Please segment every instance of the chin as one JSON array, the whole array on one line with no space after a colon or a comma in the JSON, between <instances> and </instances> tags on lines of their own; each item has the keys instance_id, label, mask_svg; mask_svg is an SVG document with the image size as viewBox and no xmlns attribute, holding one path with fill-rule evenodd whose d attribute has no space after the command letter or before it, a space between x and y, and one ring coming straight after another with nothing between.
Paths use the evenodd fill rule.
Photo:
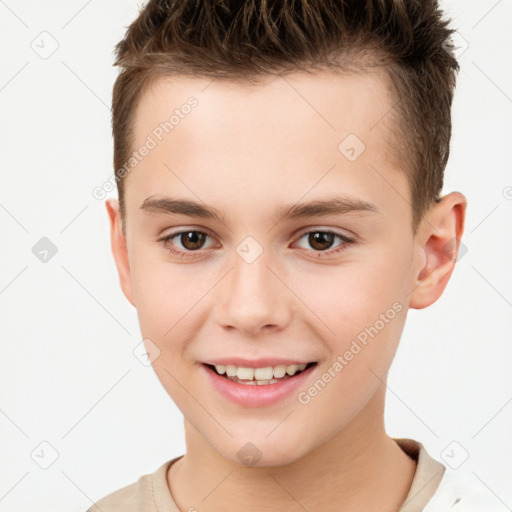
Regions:
<instances>
[{"instance_id":1,"label":"chin","mask_svg":"<svg viewBox=\"0 0 512 512\"><path fill-rule=\"evenodd\" d=\"M303 440L298 443L289 438L286 444L282 438L276 437L274 440L266 439L263 435L261 440L253 436L251 441L232 440L229 447L225 446L213 446L218 453L231 462L248 467L278 467L287 465L296 461L305 455Z\"/></svg>"}]
</instances>

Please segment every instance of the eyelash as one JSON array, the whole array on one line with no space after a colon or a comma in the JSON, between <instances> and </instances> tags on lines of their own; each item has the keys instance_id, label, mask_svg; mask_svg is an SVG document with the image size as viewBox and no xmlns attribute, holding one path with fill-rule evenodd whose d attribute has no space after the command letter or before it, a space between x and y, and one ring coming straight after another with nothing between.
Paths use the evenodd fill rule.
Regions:
<instances>
[{"instance_id":1,"label":"eyelash","mask_svg":"<svg viewBox=\"0 0 512 512\"><path fill-rule=\"evenodd\" d=\"M313 230L302 233L296 240L297 241L303 238L303 237L312 233L316 233L331 234L345 242L338 246L338 248L332 250L320 251L311 250L311 252L319 254L315 257L321 258L325 254L337 254L342 252L347 249L349 245L355 242L355 240L336 232L329 230ZM189 230L182 230L168 235L158 240L160 242L165 246L170 241L184 233L194 232L203 234L211 238L209 234L200 230L187 229ZM194 251L187 251L177 250L172 247L166 249L172 254L177 255L183 258L195 258L201 251L201 249Z\"/></svg>"}]
</instances>

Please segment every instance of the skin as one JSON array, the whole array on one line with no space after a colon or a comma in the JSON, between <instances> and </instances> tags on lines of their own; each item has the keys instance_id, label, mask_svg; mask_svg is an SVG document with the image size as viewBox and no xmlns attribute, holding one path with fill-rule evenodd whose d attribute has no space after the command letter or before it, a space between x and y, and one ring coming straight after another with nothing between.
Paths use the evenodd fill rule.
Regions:
<instances>
[{"instance_id":1,"label":"skin","mask_svg":"<svg viewBox=\"0 0 512 512\"><path fill-rule=\"evenodd\" d=\"M199 103L128 175L126 183L126 233L122 228L117 200L107 200L113 252L123 292L137 311L143 338L150 339L161 352L152 364L161 383L183 413L187 448L185 456L171 466L167 476L172 495L181 510L221 511L252 510L398 511L412 482L416 465L384 431L385 384L409 308L423 309L439 299L454 268L458 243L451 258L447 256L446 245L462 237L466 206L465 196L456 192L446 195L427 214L414 237L411 226L412 212L408 180L394 159L391 117L385 115L394 103L382 70L353 75L322 72L271 77L254 86L195 78L160 79L144 93L136 111L134 148L140 147L154 128L193 95ZM403 307L315 398L303 406L295 394L269 407L248 408L235 405L217 393L205 378L199 362L224 356L286 357L319 362L303 391L328 370L364 328L372 325L397 302ZM329 198L338 195L372 203L379 210L279 220L275 213L279 207ZM145 211L140 207L146 199L169 196L214 206L224 216L224 222L187 215ZM178 237L164 243L158 239L181 229L206 231L210 238L188 258L168 253L170 247L186 252L191 246ZM338 150L339 143L352 132L367 146L364 152L352 163ZM254 238L264 251L254 262L248 264L235 250L248 235ZM350 244L336 237L320 251L307 234L328 229L356 240ZM253 466L243 466L236 455L249 440L261 451L261 459Z\"/></svg>"}]
</instances>

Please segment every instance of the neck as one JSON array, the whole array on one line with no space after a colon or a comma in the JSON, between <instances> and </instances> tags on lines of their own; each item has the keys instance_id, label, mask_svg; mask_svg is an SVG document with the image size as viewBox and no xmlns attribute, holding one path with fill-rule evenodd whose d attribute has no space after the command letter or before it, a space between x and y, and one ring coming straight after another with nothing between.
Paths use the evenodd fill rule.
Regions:
<instances>
[{"instance_id":1,"label":"neck","mask_svg":"<svg viewBox=\"0 0 512 512\"><path fill-rule=\"evenodd\" d=\"M378 391L354 420L326 443L314 449L301 458L283 466L263 467L245 467L221 456L199 433L191 424L185 421L187 451L184 457L174 463L168 473L168 483L174 499L180 510L188 510L193 506L204 512L223 510L227 512L243 510L249 512L260 510L320 510L328 512L387 511L398 511L406 497L414 475L416 465L385 432L383 419L384 389Z\"/></svg>"}]
</instances>

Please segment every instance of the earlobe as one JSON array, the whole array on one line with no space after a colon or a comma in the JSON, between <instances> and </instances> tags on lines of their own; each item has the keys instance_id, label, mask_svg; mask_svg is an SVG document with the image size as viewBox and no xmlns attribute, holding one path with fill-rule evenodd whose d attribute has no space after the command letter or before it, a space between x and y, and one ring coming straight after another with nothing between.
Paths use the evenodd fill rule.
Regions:
<instances>
[{"instance_id":1,"label":"earlobe","mask_svg":"<svg viewBox=\"0 0 512 512\"><path fill-rule=\"evenodd\" d=\"M410 297L409 307L419 309L427 307L434 303L442 294L454 269L464 229L465 215L468 200L462 195L456 191L443 197L441 201L434 206L422 223L417 235L416 272L417 276L412 283L412 290Z\"/></svg>"},{"instance_id":2,"label":"earlobe","mask_svg":"<svg viewBox=\"0 0 512 512\"><path fill-rule=\"evenodd\" d=\"M131 304L135 307L135 302L133 296L132 284L126 237L122 228L122 221L118 201L114 199L108 199L105 203L110 222L111 240L111 246L113 255L117 269L122 290L125 296Z\"/></svg>"}]
</instances>

